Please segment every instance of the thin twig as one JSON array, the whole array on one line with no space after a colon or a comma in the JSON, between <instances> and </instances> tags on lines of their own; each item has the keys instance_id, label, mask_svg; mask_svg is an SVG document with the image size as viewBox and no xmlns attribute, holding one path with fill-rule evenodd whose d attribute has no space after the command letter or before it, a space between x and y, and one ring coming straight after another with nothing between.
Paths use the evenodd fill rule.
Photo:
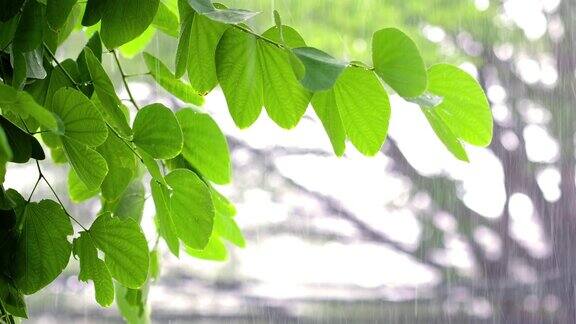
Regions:
<instances>
[{"instance_id":1,"label":"thin twig","mask_svg":"<svg viewBox=\"0 0 576 324\"><path fill-rule=\"evenodd\" d=\"M255 37L256 38L268 43L278 48L285 50L290 50L290 48L286 45L275 41L269 38L259 34L253 31L247 27L242 25L237 24L231 25L239 30L249 34ZM346 65L353 67L356 67L365 69L369 71L374 71L374 67L367 66L367 65L354 62L350 62Z\"/></svg>"},{"instance_id":2,"label":"thin twig","mask_svg":"<svg viewBox=\"0 0 576 324\"><path fill-rule=\"evenodd\" d=\"M38 181L41 179L43 179L61 206L66 215L75 222L84 230L88 232L89 230L85 227L74 217L68 212L58 195L51 184L45 176L42 171L39 164L38 160L35 160L38 172L39 172L39 177Z\"/></svg>"},{"instance_id":3,"label":"thin twig","mask_svg":"<svg viewBox=\"0 0 576 324\"><path fill-rule=\"evenodd\" d=\"M46 51L49 55L51 59L52 59L65 75L74 85L77 89L78 88L78 84L69 73L61 64L46 44L43 44L43 46Z\"/></svg>"},{"instance_id":4,"label":"thin twig","mask_svg":"<svg viewBox=\"0 0 576 324\"><path fill-rule=\"evenodd\" d=\"M122 140L122 141L133 153L142 163L144 163L143 159L137 151L135 151L131 144L122 137L108 124L107 123L108 128L120 139Z\"/></svg>"},{"instance_id":5,"label":"thin twig","mask_svg":"<svg viewBox=\"0 0 576 324\"><path fill-rule=\"evenodd\" d=\"M130 99L130 100L133 104L138 111L139 107L136 102L133 96L126 80L127 76L124 72L115 50L112 50L112 53L120 73L122 78L123 83Z\"/></svg>"}]
</instances>

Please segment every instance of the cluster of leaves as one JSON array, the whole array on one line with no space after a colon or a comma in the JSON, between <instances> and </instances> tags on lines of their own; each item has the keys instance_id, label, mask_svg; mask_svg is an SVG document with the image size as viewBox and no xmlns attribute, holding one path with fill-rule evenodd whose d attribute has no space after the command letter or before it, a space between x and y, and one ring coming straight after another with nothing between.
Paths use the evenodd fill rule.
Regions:
<instances>
[{"instance_id":1,"label":"cluster of leaves","mask_svg":"<svg viewBox=\"0 0 576 324\"><path fill-rule=\"evenodd\" d=\"M235 207L212 186L231 182L231 165L227 140L213 119L200 108L204 95L220 84L233 119L240 129L253 125L264 107L269 117L282 128L295 128L310 103L321 121L338 156L344 155L346 139L365 155L376 155L386 138L391 109L386 88L419 105L439 138L458 159L468 160L462 142L485 147L491 141L492 121L485 95L475 79L452 65L439 64L426 69L415 43L397 28L386 28L373 34L373 67L361 62L344 62L306 44L296 30L283 24L275 12L275 25L260 35L244 23L257 13L213 4L208 0L123 0L87 0L9 0L0 2L0 176L3 184L7 163L35 163L39 177L27 199L15 190L0 188L0 315L4 321L27 316L24 295L35 293L53 281L67 265L71 255L80 261L79 281L93 281L98 304L109 307L115 299L124 316L132 322L146 319L146 296L149 284L159 273L157 243L161 237L176 257L182 249L194 257L222 261L228 256L224 239L242 248L246 242L234 220ZM134 100L115 50L138 52L158 29L178 40L174 72L150 53L142 53L149 74L157 84L190 106L176 111L157 103L140 108ZM44 148L49 149L53 162L69 164L68 188L71 200L78 202L98 196L102 208L90 227L84 227L65 209L37 161L45 159ZM150 178L149 187L156 209L155 223L158 235L151 249L140 227L146 188L143 180ZM130 111L117 96L114 85L102 65L103 55L111 55L121 72L123 82L136 113L130 126ZM76 59L57 60L54 53L75 29L92 36ZM42 181L52 190L56 200L32 201L33 193ZM75 233L72 220L82 229Z\"/></svg>"}]
</instances>

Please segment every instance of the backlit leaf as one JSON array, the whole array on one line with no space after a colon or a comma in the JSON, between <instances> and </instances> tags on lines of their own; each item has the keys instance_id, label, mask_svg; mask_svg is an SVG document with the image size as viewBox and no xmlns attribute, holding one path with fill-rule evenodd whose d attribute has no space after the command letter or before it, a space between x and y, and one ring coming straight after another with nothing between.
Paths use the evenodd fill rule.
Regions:
<instances>
[{"instance_id":1,"label":"backlit leaf","mask_svg":"<svg viewBox=\"0 0 576 324\"><path fill-rule=\"evenodd\" d=\"M18 244L18 249L15 262L18 275L16 279L17 286L26 294L31 294L46 286L56 278L68 264L71 250L71 245L67 238L73 231L70 220L58 203L50 200L43 200L38 203L30 202L24 208L22 231Z\"/></svg>"},{"instance_id":2,"label":"backlit leaf","mask_svg":"<svg viewBox=\"0 0 576 324\"><path fill-rule=\"evenodd\" d=\"M111 305L114 300L114 289L111 275L104 261L98 257L98 252L89 232L81 232L80 236L74 240L74 253L78 258L80 262L80 267L79 280L85 281L92 280L95 288L96 300L101 306L106 307Z\"/></svg>"},{"instance_id":3,"label":"backlit leaf","mask_svg":"<svg viewBox=\"0 0 576 324\"><path fill-rule=\"evenodd\" d=\"M224 244L217 235L213 235L203 249L195 249L191 247L187 246L185 251L190 255L202 259L216 261L225 261L228 257L228 253Z\"/></svg>"},{"instance_id":4,"label":"backlit leaf","mask_svg":"<svg viewBox=\"0 0 576 324\"><path fill-rule=\"evenodd\" d=\"M109 134L109 135L104 143L96 149L102 156L105 159L108 166L108 172L102 183L101 188L102 195L105 199L110 201L115 200L123 193L132 179L136 171L136 161L133 152L124 141L114 134Z\"/></svg>"},{"instance_id":5,"label":"backlit leaf","mask_svg":"<svg viewBox=\"0 0 576 324\"><path fill-rule=\"evenodd\" d=\"M226 31L218 45L216 56L218 80L225 96L230 113L237 126L244 129L254 123L260 114L263 104L263 76L258 57L258 43L256 38L244 32L231 28Z\"/></svg>"},{"instance_id":6,"label":"backlit leaf","mask_svg":"<svg viewBox=\"0 0 576 324\"><path fill-rule=\"evenodd\" d=\"M133 129L134 134L133 141L136 145L149 154L154 158L163 159L169 159L175 157L181 152L183 144L182 137L182 131L174 114L170 109L161 104L157 103L142 108L138 112L134 120Z\"/></svg>"},{"instance_id":7,"label":"backlit leaf","mask_svg":"<svg viewBox=\"0 0 576 324\"><path fill-rule=\"evenodd\" d=\"M189 55L187 68L188 72L188 77L192 86L201 93L206 93L210 91L216 86L217 82L215 63L215 56L216 48L223 34L228 26L205 17L206 16L195 14L191 29Z\"/></svg>"},{"instance_id":8,"label":"backlit leaf","mask_svg":"<svg viewBox=\"0 0 576 324\"><path fill-rule=\"evenodd\" d=\"M173 12L160 0L158 9L156 14L153 20L152 25L163 32L173 37L178 37L179 33L179 25L178 16Z\"/></svg>"},{"instance_id":9,"label":"backlit leaf","mask_svg":"<svg viewBox=\"0 0 576 324\"><path fill-rule=\"evenodd\" d=\"M94 84L95 91L101 103L102 112L104 119L122 135L126 137L130 136L131 131L121 107L122 105L115 92L114 87L110 79L104 70L100 62L92 52L90 48L85 48L84 51L87 65Z\"/></svg>"},{"instance_id":10,"label":"backlit leaf","mask_svg":"<svg viewBox=\"0 0 576 324\"><path fill-rule=\"evenodd\" d=\"M450 128L451 132L460 139L473 145L485 147L489 145L492 139L493 121L488 101L481 87L474 78L462 70L454 66L447 64L438 64L433 66L428 70L429 78L428 91L435 95L442 97L442 102L432 109L436 112L439 118Z\"/></svg>"},{"instance_id":11,"label":"backlit leaf","mask_svg":"<svg viewBox=\"0 0 576 324\"><path fill-rule=\"evenodd\" d=\"M206 185L194 172L184 169L177 169L166 175L166 181L172 189L172 194L170 199L171 215L179 238L188 246L197 249L203 249L207 244L212 232L214 217L214 209L209 189Z\"/></svg>"},{"instance_id":12,"label":"backlit leaf","mask_svg":"<svg viewBox=\"0 0 576 324\"><path fill-rule=\"evenodd\" d=\"M159 4L159 0L124 0L122 1L107 1L103 12L101 26L101 34L102 40L107 48L112 49L128 42L137 37L145 31L152 22L157 12Z\"/></svg>"},{"instance_id":13,"label":"backlit leaf","mask_svg":"<svg viewBox=\"0 0 576 324\"><path fill-rule=\"evenodd\" d=\"M295 75L290 62L290 57L291 53L284 49L280 48L260 40L260 61L263 74L263 79L264 89L263 93L264 105L269 116L278 125L283 128L289 129L295 127L305 112L311 98L311 93L302 86ZM286 42L291 46L305 46L304 41L295 41L299 36L290 36L290 29L283 29L283 34ZM279 34L276 27L273 27L265 32L262 36L278 41Z\"/></svg>"},{"instance_id":14,"label":"backlit leaf","mask_svg":"<svg viewBox=\"0 0 576 324\"><path fill-rule=\"evenodd\" d=\"M328 135L334 151L337 156L343 156L345 149L346 131L345 131L336 102L335 94L333 89L317 92L316 92L312 98L311 102L314 110L322 123L325 130Z\"/></svg>"},{"instance_id":15,"label":"backlit leaf","mask_svg":"<svg viewBox=\"0 0 576 324\"><path fill-rule=\"evenodd\" d=\"M189 5L186 0L178 0L178 6L180 18L180 34L179 36L175 62L175 78L181 78L186 71L188 61L190 44L190 36L195 13Z\"/></svg>"},{"instance_id":16,"label":"backlit leaf","mask_svg":"<svg viewBox=\"0 0 576 324\"><path fill-rule=\"evenodd\" d=\"M86 145L72 138L66 137L62 137L63 148L70 163L79 177L84 183L89 190L98 188L102 183L108 171L106 161L98 152Z\"/></svg>"},{"instance_id":17,"label":"backlit leaf","mask_svg":"<svg viewBox=\"0 0 576 324\"><path fill-rule=\"evenodd\" d=\"M419 51L414 41L401 31L395 28L385 28L374 33L372 41L372 53L375 71L382 79L400 95L404 97L415 97L423 93L426 89L427 81L426 70Z\"/></svg>"},{"instance_id":18,"label":"backlit leaf","mask_svg":"<svg viewBox=\"0 0 576 324\"><path fill-rule=\"evenodd\" d=\"M150 186L156 210L155 222L157 227L158 232L166 242L170 250L175 256L179 256L179 241L177 232L171 215L170 196L169 188L151 179Z\"/></svg>"},{"instance_id":19,"label":"backlit leaf","mask_svg":"<svg viewBox=\"0 0 576 324\"><path fill-rule=\"evenodd\" d=\"M62 88L55 93L52 102L52 109L55 114L59 116L63 126L63 136L65 136L92 147L100 146L106 139L108 135L107 127L100 114L92 102L83 94L79 91L71 88Z\"/></svg>"},{"instance_id":20,"label":"backlit leaf","mask_svg":"<svg viewBox=\"0 0 576 324\"><path fill-rule=\"evenodd\" d=\"M78 176L74 170L75 169L70 169L68 176L67 182L68 190L69 195L72 201L77 203L82 202L95 196L99 193L99 188L92 189L88 189L82 180Z\"/></svg>"},{"instance_id":21,"label":"backlit leaf","mask_svg":"<svg viewBox=\"0 0 576 324\"><path fill-rule=\"evenodd\" d=\"M183 135L184 143L182 154L187 161L194 167L198 169L203 175L212 181L219 184L225 184L231 182L231 165L228 145L224 135L210 115L190 109L179 110L176 115L181 126Z\"/></svg>"},{"instance_id":22,"label":"backlit leaf","mask_svg":"<svg viewBox=\"0 0 576 324\"><path fill-rule=\"evenodd\" d=\"M122 219L116 217L112 217L110 213L106 213L98 216L88 231L96 247L105 254L105 263L109 270L112 277L125 286L136 289L142 286L146 281L148 273L149 261L149 255L146 238L138 224L130 218Z\"/></svg>"},{"instance_id":23,"label":"backlit leaf","mask_svg":"<svg viewBox=\"0 0 576 324\"><path fill-rule=\"evenodd\" d=\"M300 81L304 87L313 92L330 89L334 84L339 76L347 65L345 62L339 61L322 51L312 47L299 47L292 50L295 55L300 59L305 67L305 75Z\"/></svg>"},{"instance_id":24,"label":"backlit leaf","mask_svg":"<svg viewBox=\"0 0 576 324\"><path fill-rule=\"evenodd\" d=\"M423 108L422 110L432 128L440 140L453 155L460 160L468 162L469 160L466 152L462 144L446 124L440 117L436 111L432 109Z\"/></svg>"},{"instance_id":25,"label":"backlit leaf","mask_svg":"<svg viewBox=\"0 0 576 324\"><path fill-rule=\"evenodd\" d=\"M342 74L337 81L334 88L335 99L342 122L348 137L354 146L362 153L369 156L375 155L379 151L385 140L387 134L388 124L390 116L390 106L388 96L376 75L371 71L356 67L348 67Z\"/></svg>"},{"instance_id":26,"label":"backlit leaf","mask_svg":"<svg viewBox=\"0 0 576 324\"><path fill-rule=\"evenodd\" d=\"M204 100L192 86L176 78L168 68L158 59L148 53L143 53L144 60L154 80L167 91L175 96L184 102L199 105L203 104Z\"/></svg>"}]
</instances>

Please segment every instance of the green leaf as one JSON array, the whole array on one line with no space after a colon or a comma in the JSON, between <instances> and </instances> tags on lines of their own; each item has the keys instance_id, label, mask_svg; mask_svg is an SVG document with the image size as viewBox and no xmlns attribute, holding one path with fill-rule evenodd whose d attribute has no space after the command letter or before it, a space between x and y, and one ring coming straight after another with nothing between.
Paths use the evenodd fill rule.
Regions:
<instances>
[{"instance_id":1,"label":"green leaf","mask_svg":"<svg viewBox=\"0 0 576 324\"><path fill-rule=\"evenodd\" d=\"M78 238L74 239L74 254L79 258L80 264L80 272L78 277L80 281L88 282L88 280L92 280L95 288L96 300L101 306L106 307L110 306L114 300L114 288L111 275L104 261L98 258L98 252L93 242L89 232L84 232L83 230Z\"/></svg>"},{"instance_id":2,"label":"green leaf","mask_svg":"<svg viewBox=\"0 0 576 324\"><path fill-rule=\"evenodd\" d=\"M210 189L213 202L216 212L229 217L234 217L236 214L236 209L234 205L225 197L215 189L211 185Z\"/></svg>"},{"instance_id":3,"label":"green leaf","mask_svg":"<svg viewBox=\"0 0 576 324\"><path fill-rule=\"evenodd\" d=\"M167 91L186 103L191 103L197 105L203 105L204 100L191 85L183 82L175 77L167 67L160 60L148 53L143 53L144 60L154 80Z\"/></svg>"},{"instance_id":4,"label":"green leaf","mask_svg":"<svg viewBox=\"0 0 576 324\"><path fill-rule=\"evenodd\" d=\"M334 84L339 76L347 65L347 63L339 61L328 54L322 51L312 47L301 47L292 49L292 51L301 61L305 67L305 75L300 81L304 87L311 91L315 92L330 89Z\"/></svg>"},{"instance_id":5,"label":"green leaf","mask_svg":"<svg viewBox=\"0 0 576 324\"><path fill-rule=\"evenodd\" d=\"M419 51L413 40L401 31L395 28L385 28L374 33L372 41L372 53L375 71L382 79L400 95L404 97L415 97L423 93L426 89L427 79L425 66Z\"/></svg>"},{"instance_id":6,"label":"green leaf","mask_svg":"<svg viewBox=\"0 0 576 324\"><path fill-rule=\"evenodd\" d=\"M49 75L43 79L35 80L29 84L25 85L24 89L31 97L34 101L39 103L44 104L47 91L49 84ZM40 125L40 123L34 119L33 121L36 125L36 130ZM14 116L16 114L12 113ZM22 119L27 119L26 117ZM55 120L54 118L54 122L56 122ZM30 118L30 116L27 117ZM18 119L20 118L15 118ZM27 123L28 125L28 120Z\"/></svg>"},{"instance_id":7,"label":"green leaf","mask_svg":"<svg viewBox=\"0 0 576 324\"><path fill-rule=\"evenodd\" d=\"M16 51L12 51L11 55L11 59L13 63L13 74L11 83L13 87L17 89L21 89L21 87L26 79L27 75L27 71L26 60L25 56L21 53Z\"/></svg>"},{"instance_id":8,"label":"green leaf","mask_svg":"<svg viewBox=\"0 0 576 324\"><path fill-rule=\"evenodd\" d=\"M102 183L101 188L102 195L106 200L111 201L118 199L120 196L128 186L136 172L136 162L133 151L118 137L114 134L109 134L109 135L104 143L95 149L103 156L108 166L108 172Z\"/></svg>"},{"instance_id":9,"label":"green leaf","mask_svg":"<svg viewBox=\"0 0 576 324\"><path fill-rule=\"evenodd\" d=\"M152 22L157 12L159 4L159 0L125 0L121 1L107 1L103 12L101 26L101 35L103 43L111 50L134 39L144 32Z\"/></svg>"},{"instance_id":10,"label":"green leaf","mask_svg":"<svg viewBox=\"0 0 576 324\"><path fill-rule=\"evenodd\" d=\"M216 67L218 80L225 96L230 113L236 125L240 128L246 128L253 124L257 119L262 109L263 103L263 76L258 57L258 43L255 37L244 32L231 27L224 34L219 42L216 54Z\"/></svg>"},{"instance_id":11,"label":"green leaf","mask_svg":"<svg viewBox=\"0 0 576 324\"><path fill-rule=\"evenodd\" d=\"M442 103L443 99L442 97L432 94L428 92L424 92L423 94L417 97L409 98L403 98L407 101L417 104L423 108L433 108L437 106L441 103Z\"/></svg>"},{"instance_id":12,"label":"green leaf","mask_svg":"<svg viewBox=\"0 0 576 324\"><path fill-rule=\"evenodd\" d=\"M96 59L101 63L102 57L102 45L100 37L99 32L95 32L90 38L86 44L85 47L89 48ZM83 50L79 55L77 61L79 71L81 75L86 76L82 81L87 81L91 80L85 56L85 51Z\"/></svg>"},{"instance_id":13,"label":"green leaf","mask_svg":"<svg viewBox=\"0 0 576 324\"><path fill-rule=\"evenodd\" d=\"M282 44L286 44L285 41L283 34L282 26L283 26L279 12L277 10L273 10L273 14L275 26L279 31L280 35L280 39L282 43Z\"/></svg>"},{"instance_id":14,"label":"green leaf","mask_svg":"<svg viewBox=\"0 0 576 324\"><path fill-rule=\"evenodd\" d=\"M77 174L82 181L86 185L87 189L92 190L100 187L108 171L106 160L97 152L88 146L69 137L62 137L63 147L67 158Z\"/></svg>"},{"instance_id":15,"label":"green leaf","mask_svg":"<svg viewBox=\"0 0 576 324\"><path fill-rule=\"evenodd\" d=\"M24 301L24 296L18 289L10 278L0 275L0 304L5 308L7 312L15 316L23 318L28 318L25 300Z\"/></svg>"},{"instance_id":16,"label":"green leaf","mask_svg":"<svg viewBox=\"0 0 576 324\"><path fill-rule=\"evenodd\" d=\"M18 91L6 85L0 84L0 108L11 111L16 114L24 118L30 116L37 120L40 124L49 129L54 130L58 128L56 119L52 113L36 103L32 96L26 92L22 91Z\"/></svg>"},{"instance_id":17,"label":"green leaf","mask_svg":"<svg viewBox=\"0 0 576 324\"><path fill-rule=\"evenodd\" d=\"M0 9L0 44L0 48L6 48L12 41L16 32L16 31L20 17L19 15L12 17L8 17L9 20L5 21L1 19L4 15L6 9ZM19 1L23 1L24 0L13 1L11 0L7 3L15 3ZM3 1L6 2L6 0Z\"/></svg>"},{"instance_id":18,"label":"green leaf","mask_svg":"<svg viewBox=\"0 0 576 324\"><path fill-rule=\"evenodd\" d=\"M147 303L147 297L149 289L149 285L147 284L140 289L129 289L115 282L116 302L119 311L125 321L131 324L150 324L150 309Z\"/></svg>"},{"instance_id":19,"label":"green leaf","mask_svg":"<svg viewBox=\"0 0 576 324\"><path fill-rule=\"evenodd\" d=\"M476 80L471 76L457 67L447 64L438 64L433 66L428 70L429 78L428 91L433 94L442 97L442 102L432 109L436 112L439 118L448 126L453 134L460 139L473 145L484 147L489 145L492 139L493 122L489 104L483 90Z\"/></svg>"},{"instance_id":20,"label":"green leaf","mask_svg":"<svg viewBox=\"0 0 576 324\"><path fill-rule=\"evenodd\" d=\"M144 32L137 37L119 47L119 50L122 55L127 58L130 59L143 51L149 44L153 38L157 29L151 25L144 31Z\"/></svg>"},{"instance_id":21,"label":"green leaf","mask_svg":"<svg viewBox=\"0 0 576 324\"><path fill-rule=\"evenodd\" d=\"M258 12L254 12L249 10L239 9L216 9L216 10L202 14L212 20L228 24L238 24L246 21L250 19L259 14Z\"/></svg>"},{"instance_id":22,"label":"green leaf","mask_svg":"<svg viewBox=\"0 0 576 324\"><path fill-rule=\"evenodd\" d=\"M142 162L154 180L164 185L167 185L160 169L156 160L149 155L149 154L142 150L137 148L136 150L142 159Z\"/></svg>"},{"instance_id":23,"label":"green leaf","mask_svg":"<svg viewBox=\"0 0 576 324\"><path fill-rule=\"evenodd\" d=\"M178 37L179 33L178 28L179 30L179 25L178 16L173 12L160 0L158 9L153 21L152 25L168 35L174 37Z\"/></svg>"},{"instance_id":24,"label":"green leaf","mask_svg":"<svg viewBox=\"0 0 576 324\"><path fill-rule=\"evenodd\" d=\"M214 121L208 114L189 109L184 109L177 112L178 121L181 126L184 140L184 145L182 151L184 157L193 167L198 169L202 174L212 181L219 184L225 184L231 182L231 165L228 145L225 136Z\"/></svg>"},{"instance_id":25,"label":"green leaf","mask_svg":"<svg viewBox=\"0 0 576 324\"><path fill-rule=\"evenodd\" d=\"M67 182L68 188L68 192L70 197L73 202L79 203L98 195L99 191L99 188L92 189L88 189L82 180L78 176L74 170L75 169L70 169Z\"/></svg>"},{"instance_id":26,"label":"green leaf","mask_svg":"<svg viewBox=\"0 0 576 324\"><path fill-rule=\"evenodd\" d=\"M83 94L79 91L71 88L62 88L55 93L52 102L52 109L55 114L59 116L63 126L63 135L91 147L95 147L101 145L106 139L108 135L107 127L100 114L92 102Z\"/></svg>"},{"instance_id":27,"label":"green leaf","mask_svg":"<svg viewBox=\"0 0 576 324\"><path fill-rule=\"evenodd\" d=\"M217 212L214 219L214 230L222 237L226 239L234 244L239 247L243 248L246 244L245 239L240 229L233 218L222 214Z\"/></svg>"},{"instance_id":28,"label":"green leaf","mask_svg":"<svg viewBox=\"0 0 576 324\"><path fill-rule=\"evenodd\" d=\"M81 23L84 26L90 26L94 25L100 21L109 1L110 0L87 0L87 4L85 10Z\"/></svg>"},{"instance_id":29,"label":"green leaf","mask_svg":"<svg viewBox=\"0 0 576 324\"><path fill-rule=\"evenodd\" d=\"M197 12L201 14L202 14L216 10L214 6L210 0L187 0L187 1L192 8Z\"/></svg>"},{"instance_id":30,"label":"green leaf","mask_svg":"<svg viewBox=\"0 0 576 324\"><path fill-rule=\"evenodd\" d=\"M84 6L80 5L74 5L71 10L69 14L65 20L63 25L57 30L53 29L46 23L44 23L44 38L43 36L44 43L51 51L55 52L60 45L68 38L78 24L80 18L84 11Z\"/></svg>"},{"instance_id":31,"label":"green leaf","mask_svg":"<svg viewBox=\"0 0 576 324\"><path fill-rule=\"evenodd\" d=\"M55 30L59 30L65 23L71 11L77 0L47 0L46 15L47 21L51 28Z\"/></svg>"},{"instance_id":32,"label":"green leaf","mask_svg":"<svg viewBox=\"0 0 576 324\"><path fill-rule=\"evenodd\" d=\"M0 162L1 160L3 164L9 161L13 158L13 150L12 150L8 139L5 131L4 131L3 127L0 127Z\"/></svg>"},{"instance_id":33,"label":"green leaf","mask_svg":"<svg viewBox=\"0 0 576 324\"><path fill-rule=\"evenodd\" d=\"M138 147L150 154L153 158L164 159L169 159L175 157L181 152L183 144L182 135L182 131L174 114L170 109L161 104L157 103L146 106L139 110L134 120L133 129L134 134L133 141Z\"/></svg>"},{"instance_id":34,"label":"green leaf","mask_svg":"<svg viewBox=\"0 0 576 324\"><path fill-rule=\"evenodd\" d=\"M337 156L343 156L345 149L346 132L343 125L333 89L317 92L316 92L312 98L311 102L316 114L321 121L324 128L329 137L334 151Z\"/></svg>"},{"instance_id":35,"label":"green leaf","mask_svg":"<svg viewBox=\"0 0 576 324\"><path fill-rule=\"evenodd\" d=\"M436 110L423 108L422 110L432 128L438 137L445 146L454 156L460 160L468 162L469 159L465 150L461 143L456 136L444 122L439 115Z\"/></svg>"},{"instance_id":36,"label":"green leaf","mask_svg":"<svg viewBox=\"0 0 576 324\"><path fill-rule=\"evenodd\" d=\"M37 139L33 136L25 132L2 116L0 116L0 126L3 128L9 148L11 148L11 159L9 161L16 163L26 163L31 158L39 160L44 160L45 155L41 146ZM7 154L4 156L8 157Z\"/></svg>"},{"instance_id":37,"label":"green leaf","mask_svg":"<svg viewBox=\"0 0 576 324\"><path fill-rule=\"evenodd\" d=\"M229 26L213 21L201 15L195 14L191 29L189 46L190 44L188 63L187 67L189 80L192 86L201 93L205 93L209 92L216 86L217 82L215 63L215 55L216 49L221 37Z\"/></svg>"},{"instance_id":38,"label":"green leaf","mask_svg":"<svg viewBox=\"0 0 576 324\"><path fill-rule=\"evenodd\" d=\"M145 190L141 180L140 179L136 179L129 184L129 185L118 200L107 204L104 206L105 210L112 212L114 216L123 219L130 218L139 223L143 215L145 198Z\"/></svg>"},{"instance_id":39,"label":"green leaf","mask_svg":"<svg viewBox=\"0 0 576 324\"><path fill-rule=\"evenodd\" d=\"M43 36L43 26L45 15L45 5L42 4L36 1L27 1L25 5L15 33L12 45L14 50L21 52L26 52L31 51L37 48L41 45Z\"/></svg>"},{"instance_id":40,"label":"green leaf","mask_svg":"<svg viewBox=\"0 0 576 324\"><path fill-rule=\"evenodd\" d=\"M224 244L216 235L213 235L203 249L195 249L191 247L187 246L185 251L190 255L202 259L216 261L225 261L228 257L228 253Z\"/></svg>"},{"instance_id":41,"label":"green leaf","mask_svg":"<svg viewBox=\"0 0 576 324\"><path fill-rule=\"evenodd\" d=\"M248 10L240 9L217 8L208 0L188 0L188 2L195 11L202 15L206 16L212 20L227 24L235 24L243 22L250 19L258 14L257 12L253 12Z\"/></svg>"},{"instance_id":42,"label":"green leaf","mask_svg":"<svg viewBox=\"0 0 576 324\"><path fill-rule=\"evenodd\" d=\"M114 86L99 61L89 48L85 48L84 51L87 65L94 84L95 91L101 103L102 112L104 119L124 137L130 137L131 131L121 107L122 105L115 92Z\"/></svg>"},{"instance_id":43,"label":"green leaf","mask_svg":"<svg viewBox=\"0 0 576 324\"><path fill-rule=\"evenodd\" d=\"M165 240L169 249L175 256L179 257L179 241L177 232L171 215L170 200L170 193L167 187L151 179L150 185L156 211L155 221L159 235Z\"/></svg>"},{"instance_id":44,"label":"green leaf","mask_svg":"<svg viewBox=\"0 0 576 324\"><path fill-rule=\"evenodd\" d=\"M80 79L80 73L77 64L71 59L66 59L60 63L60 65L53 69L50 74L50 78L49 85L47 91L45 100L44 105L47 109L52 110L52 103L54 95L59 89L67 87L75 87L75 80ZM72 78L74 82L71 80Z\"/></svg>"},{"instance_id":45,"label":"green leaf","mask_svg":"<svg viewBox=\"0 0 576 324\"><path fill-rule=\"evenodd\" d=\"M0 6L0 21L4 22L10 19L15 16L22 7L25 2L25 0L3 0Z\"/></svg>"},{"instance_id":46,"label":"green leaf","mask_svg":"<svg viewBox=\"0 0 576 324\"><path fill-rule=\"evenodd\" d=\"M283 128L289 129L295 127L305 112L311 98L311 93L302 86L296 77L290 63L290 54L287 50L281 49L264 41L260 41L260 54L259 58L263 74L263 83L264 87L263 92L264 105L269 116L278 125ZM303 40L295 42L296 36L291 36L290 29L283 28L283 34L286 41L291 46L296 45L305 46ZM276 27L272 27L262 35L265 37L278 41L279 33Z\"/></svg>"},{"instance_id":47,"label":"green leaf","mask_svg":"<svg viewBox=\"0 0 576 324\"><path fill-rule=\"evenodd\" d=\"M276 26L271 27L261 35L268 39L278 43L282 42L282 36L284 40L283 44L290 48L305 47L307 46L304 40L300 34L293 28L283 24L281 30ZM291 51L287 51L287 53L292 54Z\"/></svg>"},{"instance_id":48,"label":"green leaf","mask_svg":"<svg viewBox=\"0 0 576 324\"><path fill-rule=\"evenodd\" d=\"M184 169L177 169L166 175L166 181L173 191L170 198L171 212L172 219L179 237L187 246L197 249L203 249L207 244L212 232L214 217L214 208L209 190L205 183L192 171Z\"/></svg>"},{"instance_id":49,"label":"green leaf","mask_svg":"<svg viewBox=\"0 0 576 324\"><path fill-rule=\"evenodd\" d=\"M175 67L175 78L181 78L186 71L188 61L190 44L190 39L191 31L195 13L192 9L188 4L186 0L178 0L178 6L180 18L180 36L178 40L178 45L176 54Z\"/></svg>"},{"instance_id":50,"label":"green leaf","mask_svg":"<svg viewBox=\"0 0 576 324\"><path fill-rule=\"evenodd\" d=\"M129 218L123 219L112 217L110 213L100 214L89 229L90 236L96 247L105 254L105 263L109 270L112 277L126 287L137 289L145 283L147 278L149 265L149 254L146 239L139 226L135 221Z\"/></svg>"},{"instance_id":51,"label":"green leaf","mask_svg":"<svg viewBox=\"0 0 576 324\"><path fill-rule=\"evenodd\" d=\"M43 200L38 203L30 202L24 208L22 231L18 243L15 262L17 278L16 279L17 286L24 294L32 294L49 284L61 273L68 263L72 246L66 237L73 234L73 229L68 217L59 204L50 200Z\"/></svg>"},{"instance_id":52,"label":"green leaf","mask_svg":"<svg viewBox=\"0 0 576 324\"><path fill-rule=\"evenodd\" d=\"M158 252L159 251L155 249L151 251L150 252L150 268L149 272L150 276L150 279L155 281L159 278L161 269L160 260L160 256Z\"/></svg>"},{"instance_id":53,"label":"green leaf","mask_svg":"<svg viewBox=\"0 0 576 324\"><path fill-rule=\"evenodd\" d=\"M390 106L388 96L376 75L371 71L355 67L348 67L342 74L337 81L334 88L335 99L342 121L345 130L352 144L362 153L369 156L375 155L379 151L385 140L387 134L388 124L390 116Z\"/></svg>"},{"instance_id":54,"label":"green leaf","mask_svg":"<svg viewBox=\"0 0 576 324\"><path fill-rule=\"evenodd\" d=\"M22 54L25 58L26 70L26 77L29 78L39 79L43 79L48 75L43 65L43 58L42 56L43 52L43 48L38 48L34 50Z\"/></svg>"}]
</instances>

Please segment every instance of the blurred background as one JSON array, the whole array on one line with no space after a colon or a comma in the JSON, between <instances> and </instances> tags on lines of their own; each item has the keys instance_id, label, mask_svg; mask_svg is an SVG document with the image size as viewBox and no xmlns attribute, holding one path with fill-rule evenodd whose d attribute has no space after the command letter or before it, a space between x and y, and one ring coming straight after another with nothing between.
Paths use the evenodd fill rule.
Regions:
<instances>
[{"instance_id":1,"label":"blurred background","mask_svg":"<svg viewBox=\"0 0 576 324\"><path fill-rule=\"evenodd\" d=\"M441 61L458 65L480 81L490 100L495 122L493 143L486 150L467 146L471 162L466 164L453 159L435 136L417 107L393 95L389 138L376 158L364 158L349 144L344 158L334 158L329 141L312 108L294 131L281 130L263 113L255 125L241 132L234 126L219 88L208 94L204 108L215 118L228 137L234 163L233 184L218 188L235 202L239 214L235 217L247 239L246 249L230 248L227 262L204 261L184 255L176 260L161 243L162 277L151 286L149 300L153 322L304 322L404 322L441 323L450 322L531 323L576 321L576 200L574 147L576 87L576 0L229 0L225 5L262 12L251 24L259 33L273 25L272 10L279 10L285 24L295 27L309 44L340 58L370 62L371 34L378 29L393 26L404 30L417 42L428 65ZM63 275L40 294L29 298L31 321L38 323L93 323L122 321L115 308L101 309L95 304L92 287L77 280L78 264L72 261ZM183 106L144 76L130 79L130 86L140 104L159 101L177 109ZM6 186L29 192L36 176L35 167L13 166L8 172ZM168 36L149 33L147 49L173 65L176 41ZM77 31L57 54L59 58L76 57L87 37ZM87 224L99 208L99 201L70 205L71 212ZM51 167L48 177L65 194L67 169L43 162L43 169ZM152 229L153 204L147 192L139 192L135 199L144 205L144 231ZM132 57L130 48L123 48L126 73L147 72L140 56ZM127 97L110 57L105 57L107 70L116 75L116 85L121 98ZM46 188L34 197L50 196Z\"/></svg>"}]
</instances>

